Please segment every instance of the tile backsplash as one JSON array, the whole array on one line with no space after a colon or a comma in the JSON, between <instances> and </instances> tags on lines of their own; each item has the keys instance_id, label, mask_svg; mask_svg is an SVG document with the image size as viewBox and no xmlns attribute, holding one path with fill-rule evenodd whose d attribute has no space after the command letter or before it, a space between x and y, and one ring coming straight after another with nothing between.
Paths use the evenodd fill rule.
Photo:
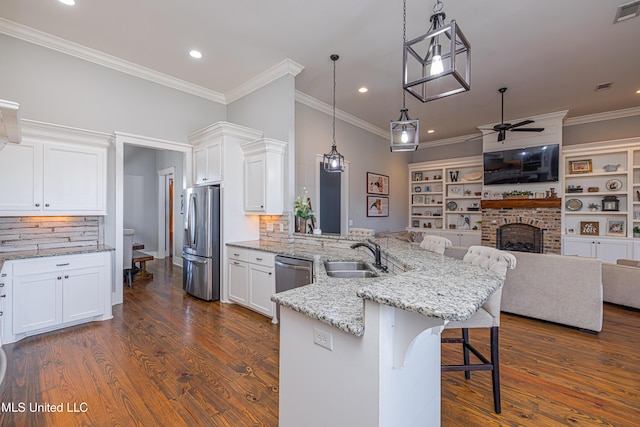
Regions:
<instances>
[{"instance_id":1,"label":"tile backsplash","mask_svg":"<svg viewBox=\"0 0 640 427\"><path fill-rule=\"evenodd\" d=\"M104 216L84 216L62 217L54 217L0 217L0 252L20 251L31 250L99 245L104 243Z\"/></svg>"}]
</instances>

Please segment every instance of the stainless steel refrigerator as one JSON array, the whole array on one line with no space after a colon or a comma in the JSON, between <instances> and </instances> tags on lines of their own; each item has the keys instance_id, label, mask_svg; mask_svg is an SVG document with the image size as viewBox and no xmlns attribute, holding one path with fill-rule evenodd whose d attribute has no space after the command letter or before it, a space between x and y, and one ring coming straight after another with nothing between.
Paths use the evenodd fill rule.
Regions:
<instances>
[{"instance_id":1,"label":"stainless steel refrigerator","mask_svg":"<svg viewBox=\"0 0 640 427\"><path fill-rule=\"evenodd\" d=\"M183 276L183 289L189 294L207 301L220 300L220 255L221 251L220 244L220 186L204 186L186 189L184 193L185 208L184 215Z\"/></svg>"}]
</instances>

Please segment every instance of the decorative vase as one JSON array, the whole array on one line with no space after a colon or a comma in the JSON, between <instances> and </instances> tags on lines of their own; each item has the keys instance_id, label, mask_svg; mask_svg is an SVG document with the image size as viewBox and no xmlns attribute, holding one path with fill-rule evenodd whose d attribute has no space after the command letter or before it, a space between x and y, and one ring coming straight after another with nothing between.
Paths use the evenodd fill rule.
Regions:
<instances>
[{"instance_id":1,"label":"decorative vase","mask_svg":"<svg viewBox=\"0 0 640 427\"><path fill-rule=\"evenodd\" d=\"M305 218L296 217L295 228L295 232L300 233L307 233L307 219Z\"/></svg>"}]
</instances>

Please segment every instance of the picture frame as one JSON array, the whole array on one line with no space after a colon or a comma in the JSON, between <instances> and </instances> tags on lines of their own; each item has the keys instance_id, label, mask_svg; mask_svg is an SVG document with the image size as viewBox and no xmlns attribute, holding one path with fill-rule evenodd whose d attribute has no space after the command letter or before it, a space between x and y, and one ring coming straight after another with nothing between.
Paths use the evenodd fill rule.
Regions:
<instances>
[{"instance_id":1,"label":"picture frame","mask_svg":"<svg viewBox=\"0 0 640 427\"><path fill-rule=\"evenodd\" d=\"M423 195L414 195L413 198L413 204L425 204L426 197Z\"/></svg>"},{"instance_id":2,"label":"picture frame","mask_svg":"<svg viewBox=\"0 0 640 427\"><path fill-rule=\"evenodd\" d=\"M414 176L413 180L416 181L421 181L423 180L423 176L422 172L414 172Z\"/></svg>"},{"instance_id":3,"label":"picture frame","mask_svg":"<svg viewBox=\"0 0 640 427\"><path fill-rule=\"evenodd\" d=\"M607 235L618 236L626 236L626 220L622 219L607 218L607 223L606 221L607 229Z\"/></svg>"},{"instance_id":4,"label":"picture frame","mask_svg":"<svg viewBox=\"0 0 640 427\"><path fill-rule=\"evenodd\" d=\"M421 186L414 186L413 192L414 191L416 193L421 192Z\"/></svg>"},{"instance_id":5,"label":"picture frame","mask_svg":"<svg viewBox=\"0 0 640 427\"><path fill-rule=\"evenodd\" d=\"M593 171L592 166L592 159L585 159L583 160L577 160L569 161L569 174L577 174L590 173Z\"/></svg>"},{"instance_id":6,"label":"picture frame","mask_svg":"<svg viewBox=\"0 0 640 427\"><path fill-rule=\"evenodd\" d=\"M389 198L381 196L373 196L367 195L367 217L389 217Z\"/></svg>"},{"instance_id":7,"label":"picture frame","mask_svg":"<svg viewBox=\"0 0 640 427\"><path fill-rule=\"evenodd\" d=\"M598 236L599 234L599 222L597 221L581 221L580 224L580 235Z\"/></svg>"},{"instance_id":8,"label":"picture frame","mask_svg":"<svg viewBox=\"0 0 640 427\"><path fill-rule=\"evenodd\" d=\"M367 192L368 194L389 195L389 177L385 175L378 174L369 172L366 172Z\"/></svg>"},{"instance_id":9,"label":"picture frame","mask_svg":"<svg viewBox=\"0 0 640 427\"><path fill-rule=\"evenodd\" d=\"M412 227L417 228L419 227L419 220L413 220L412 223Z\"/></svg>"}]
</instances>

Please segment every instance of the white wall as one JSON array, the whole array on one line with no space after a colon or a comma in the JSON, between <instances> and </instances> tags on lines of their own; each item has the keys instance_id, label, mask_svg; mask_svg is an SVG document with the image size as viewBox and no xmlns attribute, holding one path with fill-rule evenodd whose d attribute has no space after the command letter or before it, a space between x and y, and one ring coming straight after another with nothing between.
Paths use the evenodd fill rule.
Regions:
<instances>
[{"instance_id":1,"label":"white wall","mask_svg":"<svg viewBox=\"0 0 640 427\"><path fill-rule=\"evenodd\" d=\"M0 98L20 103L21 118L109 133L117 131L186 143L188 133L220 120L226 120L226 109L224 105L154 83L5 35L0 35L0 50L3 64L0 68Z\"/></svg>"},{"instance_id":2,"label":"white wall","mask_svg":"<svg viewBox=\"0 0 640 427\"><path fill-rule=\"evenodd\" d=\"M405 229L407 225L406 220L408 213L408 164L411 158L411 153L391 153L389 149L389 141L343 121L336 119L336 144L339 152L345 156L345 160L350 162L350 172L349 195L350 199L349 214L353 222L353 227L374 228L377 232L386 231L397 231ZM305 186L317 206L317 196L314 192L315 186L315 155L329 152L332 144L332 116L296 102L296 194L301 194ZM370 218L366 216L366 171L389 176L390 194L390 212L389 217Z\"/></svg>"}]
</instances>

